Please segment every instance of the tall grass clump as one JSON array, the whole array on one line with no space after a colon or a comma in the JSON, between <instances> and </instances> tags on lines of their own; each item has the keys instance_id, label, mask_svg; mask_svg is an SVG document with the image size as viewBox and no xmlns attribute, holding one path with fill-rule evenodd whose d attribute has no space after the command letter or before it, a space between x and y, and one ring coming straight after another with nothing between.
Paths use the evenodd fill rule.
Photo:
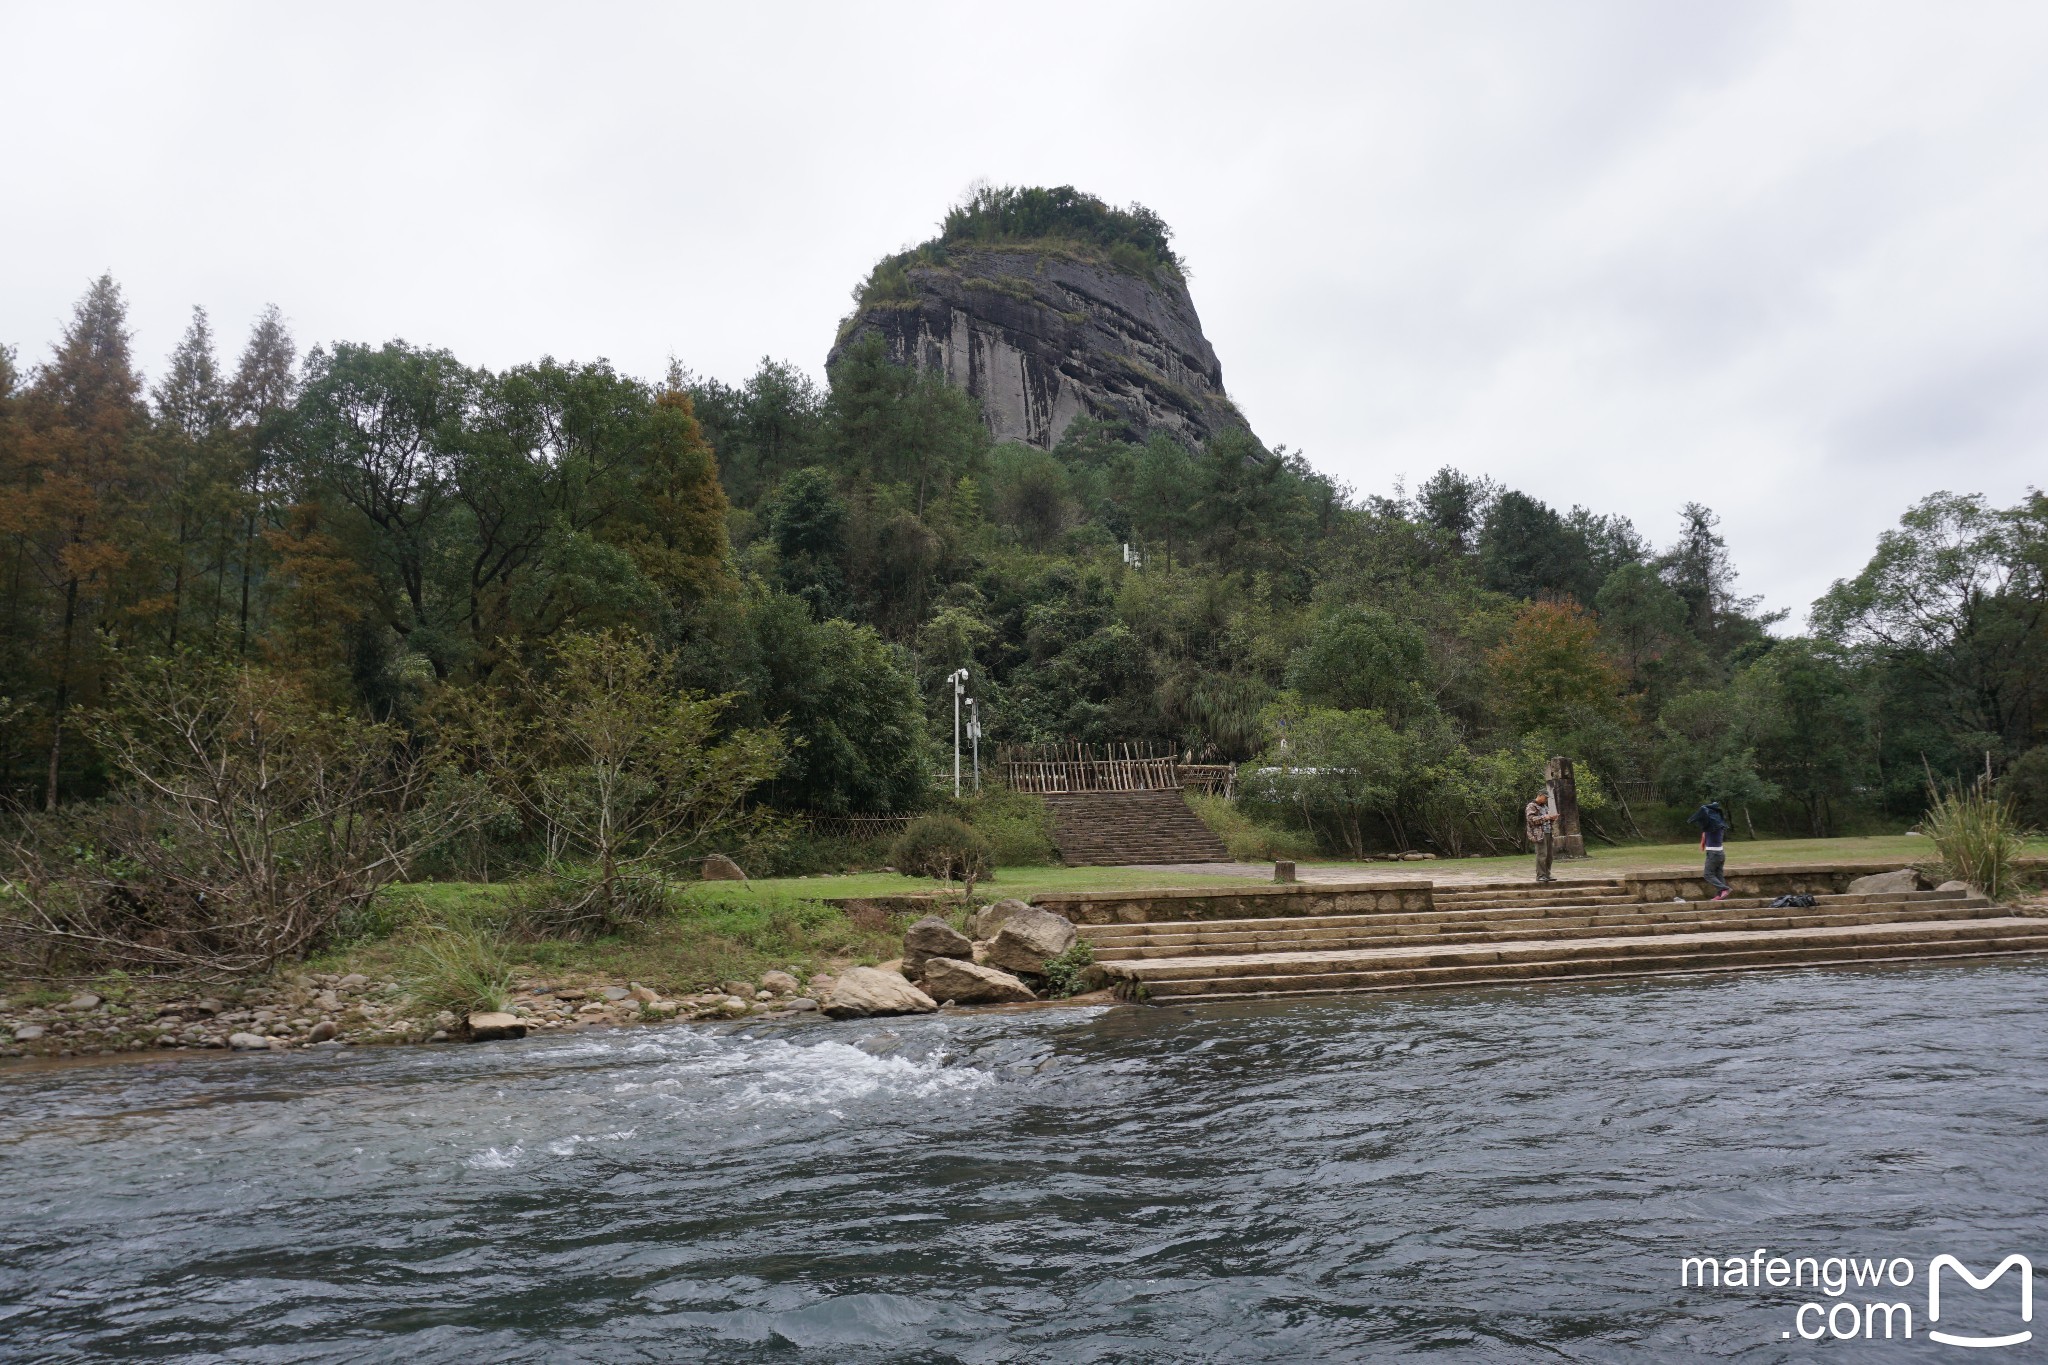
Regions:
<instances>
[{"instance_id":1,"label":"tall grass clump","mask_svg":"<svg viewBox=\"0 0 2048 1365\"><path fill-rule=\"evenodd\" d=\"M433 928L425 932L408 950L401 978L414 1002L428 1012L447 1010L461 1017L473 1012L502 1010L507 1007L514 971L495 934L479 926Z\"/></svg>"},{"instance_id":2,"label":"tall grass clump","mask_svg":"<svg viewBox=\"0 0 2048 1365\"><path fill-rule=\"evenodd\" d=\"M962 802L967 824L989 842L991 865L998 867L1044 866L1056 864L1058 856L1053 840L1053 822L1049 805L1039 796L992 785L986 792Z\"/></svg>"},{"instance_id":3,"label":"tall grass clump","mask_svg":"<svg viewBox=\"0 0 2048 1365\"><path fill-rule=\"evenodd\" d=\"M1247 810L1223 796L1190 792L1186 799L1195 812L1221 840L1232 858L1241 861L1310 859L1316 852L1313 836L1259 821Z\"/></svg>"},{"instance_id":4,"label":"tall grass clump","mask_svg":"<svg viewBox=\"0 0 2048 1365\"><path fill-rule=\"evenodd\" d=\"M1967 787L1930 788L1931 803L1923 822L1923 829L1931 839L1949 876L1969 883L1996 901L2012 888L2016 874L2014 865L2023 848L2024 837L2012 806L1980 781Z\"/></svg>"}]
</instances>

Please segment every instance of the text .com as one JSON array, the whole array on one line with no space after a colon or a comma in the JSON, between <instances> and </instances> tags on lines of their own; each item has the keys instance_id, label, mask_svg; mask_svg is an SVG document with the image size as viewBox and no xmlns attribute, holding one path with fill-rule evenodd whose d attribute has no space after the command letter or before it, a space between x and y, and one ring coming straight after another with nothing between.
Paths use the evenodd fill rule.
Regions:
<instances>
[{"instance_id":1,"label":"text .com","mask_svg":"<svg viewBox=\"0 0 2048 1365\"><path fill-rule=\"evenodd\" d=\"M2033 1266L2026 1255L2009 1254L1981 1273L1952 1254L1936 1254L1921 1267L1908 1257L1786 1257L1759 1247L1746 1256L1680 1258L1680 1288L1730 1291L1810 1290L1822 1297L1799 1303L1792 1311L1792 1324L1780 1337L1838 1341L1913 1338L1919 1326L1930 1340L1949 1345L1982 1348L2016 1346L2032 1340ZM1995 1290L2000 1298L1987 1304L1973 1296ZM1958 1318L1967 1318L1969 1331L1958 1326ZM1916 1320L1916 1303L1925 1315ZM1989 1318L1996 1330L1985 1330ZM1959 1296L1974 1291L1971 1300Z\"/></svg>"}]
</instances>

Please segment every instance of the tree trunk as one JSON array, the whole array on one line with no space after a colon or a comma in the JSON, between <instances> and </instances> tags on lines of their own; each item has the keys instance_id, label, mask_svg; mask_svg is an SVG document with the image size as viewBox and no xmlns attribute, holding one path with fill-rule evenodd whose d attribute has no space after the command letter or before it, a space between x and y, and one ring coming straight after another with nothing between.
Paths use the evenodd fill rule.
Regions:
<instances>
[{"instance_id":1,"label":"tree trunk","mask_svg":"<svg viewBox=\"0 0 2048 1365\"><path fill-rule=\"evenodd\" d=\"M45 798L45 811L55 811L58 806L58 785L61 757L61 742L64 713L68 705L69 672L79 584L77 578L67 580L52 719L52 730Z\"/></svg>"}]
</instances>

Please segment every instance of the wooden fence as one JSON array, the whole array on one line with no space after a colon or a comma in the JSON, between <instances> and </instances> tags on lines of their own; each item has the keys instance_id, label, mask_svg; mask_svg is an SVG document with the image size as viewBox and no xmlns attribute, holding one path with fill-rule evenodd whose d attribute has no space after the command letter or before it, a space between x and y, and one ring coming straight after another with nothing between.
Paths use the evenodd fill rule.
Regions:
<instances>
[{"instance_id":1,"label":"wooden fence","mask_svg":"<svg viewBox=\"0 0 2048 1365\"><path fill-rule=\"evenodd\" d=\"M903 831L916 815L907 813L893 814L853 814L840 816L808 815L802 817L804 823L812 833L820 837L858 839L892 839Z\"/></svg>"},{"instance_id":2,"label":"wooden fence","mask_svg":"<svg viewBox=\"0 0 2048 1365\"><path fill-rule=\"evenodd\" d=\"M1038 794L1063 794L1076 792L1173 790L1182 784L1175 753L1145 745L1117 744L1098 746L1074 744L1054 746L1006 747L998 751L996 768L1003 781L1016 791Z\"/></svg>"}]
</instances>

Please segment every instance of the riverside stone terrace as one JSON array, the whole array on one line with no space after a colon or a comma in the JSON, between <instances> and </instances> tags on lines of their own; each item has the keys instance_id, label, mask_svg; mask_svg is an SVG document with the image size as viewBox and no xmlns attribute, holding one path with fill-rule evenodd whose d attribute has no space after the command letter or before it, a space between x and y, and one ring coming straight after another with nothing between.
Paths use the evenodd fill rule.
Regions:
<instances>
[{"instance_id":1,"label":"riverside stone terrace","mask_svg":"<svg viewBox=\"0 0 2048 1365\"><path fill-rule=\"evenodd\" d=\"M1767 868L1730 875L1734 896L1708 902L1698 875L1672 870L1566 881L1447 884L1413 880L1234 888L1042 893L1033 902L1074 920L1122 997L1135 1000L1193 1000L1513 982L1541 978L1630 976L2048 953L2048 917L2014 911L1964 886L1850 891L1861 876L1902 872L1893 865L1832 864ZM1792 894L1813 897L1812 906L1777 907L1771 901Z\"/></svg>"}]
</instances>

